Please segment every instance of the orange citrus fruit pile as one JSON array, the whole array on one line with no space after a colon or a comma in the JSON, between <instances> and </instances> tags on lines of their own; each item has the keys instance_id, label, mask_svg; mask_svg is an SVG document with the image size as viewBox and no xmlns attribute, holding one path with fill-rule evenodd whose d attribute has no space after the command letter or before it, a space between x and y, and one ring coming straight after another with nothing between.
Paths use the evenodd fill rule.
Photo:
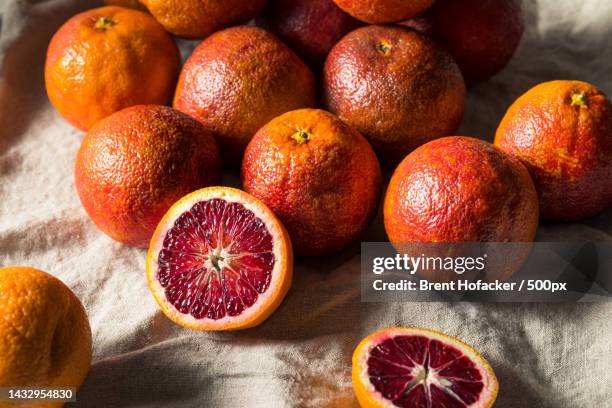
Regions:
<instances>
[{"instance_id":1,"label":"orange citrus fruit pile","mask_svg":"<svg viewBox=\"0 0 612 408\"><path fill-rule=\"evenodd\" d=\"M237 330L260 325L278 309L291 287L295 251L298 256L332 255L346 249L361 238L378 212L384 177L381 168L395 169L385 192L383 219L390 242L397 248L408 242L503 242L534 241L540 217L576 221L612 208L612 105L606 95L590 83L557 80L534 87L512 104L496 132L495 143L454 135L462 121L468 84L486 79L506 66L517 48L525 27L519 1L507 0L311 0L266 1L262 0L106 0L109 5L72 16L51 38L45 65L45 83L50 102L69 123L87 132L76 155L75 184L84 210L99 229L122 244L148 248L146 275L152 295L170 320L195 330ZM473 348L452 337L426 329L399 328L380 331L364 339L353 356L353 383L362 407L484 408L494 403L499 386L490 365ZM80 385L91 362L91 339L84 310L70 290L50 275L29 268L0 269L0 360L0 385ZM242 190L220 185L222 166L241 169ZM201 40L182 67L175 36ZM520 261L506 263L510 274Z\"/></svg>"}]
</instances>

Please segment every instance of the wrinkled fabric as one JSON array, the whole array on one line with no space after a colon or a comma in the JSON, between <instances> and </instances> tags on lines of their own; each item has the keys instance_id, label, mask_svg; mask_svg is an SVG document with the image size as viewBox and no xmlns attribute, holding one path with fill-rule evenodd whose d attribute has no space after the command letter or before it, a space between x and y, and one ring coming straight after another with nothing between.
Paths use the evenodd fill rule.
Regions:
<instances>
[{"instance_id":1,"label":"wrinkled fabric","mask_svg":"<svg viewBox=\"0 0 612 408\"><path fill-rule=\"evenodd\" d=\"M79 202L73 182L73 164L82 134L64 121L49 104L44 88L43 69L46 47L53 33L69 17L96 4L85 0L0 0L0 265L30 265L50 272L68 284L83 301L92 325L95 361L74 407L355 407L350 375L352 350L363 336L379 328L408 324L440 330L474 345L489 359L501 382L497 407L563 407L574 408L609 407L612 403L612 304L504 304L436 303L366 304L359 301L359 244L331 258L297 260L293 287L279 310L266 323L252 330L228 333L195 332L178 327L161 313L148 289L145 277L145 250L125 247L102 234L89 220ZM608 0L532 0L526 4L527 32L515 57L506 70L491 80L470 89L464 122L459 133L491 140L500 118L513 100L536 83L553 79L580 79L593 83L612 95L612 3ZM611 240L612 216L610 212L582 223L542 225L538 240ZM363 240L385 240L380 214ZM237 185L237 174L227 174L226 183ZM194 42L180 44L186 55Z\"/></svg>"}]
</instances>

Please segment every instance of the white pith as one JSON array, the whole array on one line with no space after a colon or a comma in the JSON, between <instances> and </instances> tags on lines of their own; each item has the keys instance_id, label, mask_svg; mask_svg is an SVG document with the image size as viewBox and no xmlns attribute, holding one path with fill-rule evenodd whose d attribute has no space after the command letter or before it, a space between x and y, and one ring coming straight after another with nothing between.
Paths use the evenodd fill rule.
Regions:
<instances>
[{"instance_id":1,"label":"white pith","mask_svg":"<svg viewBox=\"0 0 612 408\"><path fill-rule=\"evenodd\" d=\"M199 257L201 260L203 269L198 279L211 273L217 274L222 279L223 275L222 269L226 268L236 273L231 262L233 260L239 259L244 256L255 255L254 253L248 252L234 253L227 250L232 246L233 242L230 242L227 247L220 245L209 250L203 249L202 253ZM217 240L218 243L222 243L224 240L220 234ZM260 254L268 253L268 251L255 253Z\"/></svg>"}]
</instances>

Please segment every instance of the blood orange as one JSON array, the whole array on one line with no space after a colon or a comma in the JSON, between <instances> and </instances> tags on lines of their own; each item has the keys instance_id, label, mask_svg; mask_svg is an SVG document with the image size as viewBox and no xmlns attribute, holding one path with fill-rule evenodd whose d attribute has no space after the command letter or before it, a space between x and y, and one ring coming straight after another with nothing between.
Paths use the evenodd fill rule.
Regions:
<instances>
[{"instance_id":1,"label":"blood orange","mask_svg":"<svg viewBox=\"0 0 612 408\"><path fill-rule=\"evenodd\" d=\"M353 355L353 383L357 399L363 408L391 407L466 408L478 408L491 407L496 399L498 388L498 382L490 365L478 352L468 345L452 337L432 330L408 327L387 329L379 331L365 338L358 346Z\"/></svg>"},{"instance_id":2,"label":"blood orange","mask_svg":"<svg viewBox=\"0 0 612 408\"><path fill-rule=\"evenodd\" d=\"M221 330L244 329L258 325L271 315L281 303L291 284L293 267L293 258L290 240L283 226L270 209L254 197L240 190L224 187L209 187L194 192L184 197L171 207L158 226L151 241L147 262L147 277L151 291L164 312L170 319L183 326L198 330Z\"/></svg>"}]
</instances>

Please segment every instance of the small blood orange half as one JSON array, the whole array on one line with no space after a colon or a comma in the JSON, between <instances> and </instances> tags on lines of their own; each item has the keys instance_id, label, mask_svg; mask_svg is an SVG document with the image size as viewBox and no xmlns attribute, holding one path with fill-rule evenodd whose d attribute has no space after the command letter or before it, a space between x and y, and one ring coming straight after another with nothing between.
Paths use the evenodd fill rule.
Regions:
<instances>
[{"instance_id":1,"label":"small blood orange half","mask_svg":"<svg viewBox=\"0 0 612 408\"><path fill-rule=\"evenodd\" d=\"M271 315L283 300L291 284L293 268L293 255L289 237L283 226L270 209L254 197L240 190L224 187L209 187L194 192L186 196L173 205L160 222L152 238L147 259L147 276L150 289L165 314L176 323L189 328L199 330L232 330L249 328L261 323Z\"/></svg>"},{"instance_id":2,"label":"small blood orange half","mask_svg":"<svg viewBox=\"0 0 612 408\"><path fill-rule=\"evenodd\" d=\"M450 336L430 330L409 327L386 329L373 333L362 341L354 351L352 373L354 389L360 405L365 408L394 407L411 408L483 408L492 406L498 394L498 382L490 365L478 352L468 345Z\"/></svg>"}]
</instances>

